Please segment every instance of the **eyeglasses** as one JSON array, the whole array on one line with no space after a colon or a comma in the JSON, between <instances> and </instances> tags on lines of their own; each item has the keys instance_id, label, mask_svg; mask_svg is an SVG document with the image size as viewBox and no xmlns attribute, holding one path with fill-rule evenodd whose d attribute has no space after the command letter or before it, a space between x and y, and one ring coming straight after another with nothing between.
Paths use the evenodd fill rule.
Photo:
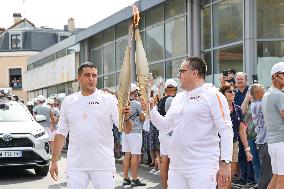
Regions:
<instances>
[{"instance_id":1,"label":"eyeglasses","mask_svg":"<svg viewBox=\"0 0 284 189\"><path fill-rule=\"evenodd\" d=\"M235 91L233 90L227 90L224 92L231 93L235 93Z\"/></svg>"}]
</instances>

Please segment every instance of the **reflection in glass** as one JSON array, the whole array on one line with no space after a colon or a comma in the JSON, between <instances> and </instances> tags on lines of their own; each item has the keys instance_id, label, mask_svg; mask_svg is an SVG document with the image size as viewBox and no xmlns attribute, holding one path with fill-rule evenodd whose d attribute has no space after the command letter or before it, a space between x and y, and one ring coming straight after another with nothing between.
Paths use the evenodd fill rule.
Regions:
<instances>
[{"instance_id":1,"label":"reflection in glass","mask_svg":"<svg viewBox=\"0 0 284 189\"><path fill-rule=\"evenodd\" d=\"M213 5L213 24L214 42L214 46L218 46L238 41L242 40L243 34L243 5L242 0L226 0Z\"/></svg>"},{"instance_id":2,"label":"reflection in glass","mask_svg":"<svg viewBox=\"0 0 284 189\"><path fill-rule=\"evenodd\" d=\"M103 67L102 60L103 62L102 56L103 58L103 53L102 48L98 48L100 49L96 49L92 51L91 52L91 62L93 62L97 68L98 74L98 75L102 75L103 71Z\"/></svg>"},{"instance_id":3,"label":"reflection in glass","mask_svg":"<svg viewBox=\"0 0 284 189\"><path fill-rule=\"evenodd\" d=\"M201 49L207 49L211 47L211 7L206 7L208 8L202 9L201 18L201 30L202 34L201 35L203 48Z\"/></svg>"},{"instance_id":4,"label":"reflection in glass","mask_svg":"<svg viewBox=\"0 0 284 189\"><path fill-rule=\"evenodd\" d=\"M114 30L115 32L114 27L107 29L103 31L103 43L106 43L114 40Z\"/></svg>"},{"instance_id":5,"label":"reflection in glass","mask_svg":"<svg viewBox=\"0 0 284 189\"><path fill-rule=\"evenodd\" d=\"M104 46L104 57L103 61L104 67L104 74L110 73L115 71L115 63L114 54L115 52L114 43L110 43L110 44Z\"/></svg>"},{"instance_id":6,"label":"reflection in glass","mask_svg":"<svg viewBox=\"0 0 284 189\"><path fill-rule=\"evenodd\" d=\"M146 27L153 25L159 22L163 21L163 6L159 6L155 8L154 8L147 12L146 13Z\"/></svg>"},{"instance_id":7,"label":"reflection in glass","mask_svg":"<svg viewBox=\"0 0 284 189\"><path fill-rule=\"evenodd\" d=\"M178 58L180 59L171 60L166 62L166 79L175 78L177 78L177 76L179 72L179 70L181 66L182 62L184 58Z\"/></svg>"},{"instance_id":8,"label":"reflection in glass","mask_svg":"<svg viewBox=\"0 0 284 189\"><path fill-rule=\"evenodd\" d=\"M126 46L128 42L128 38L123 38L123 39L116 42L116 71L121 71L122 66L124 59Z\"/></svg>"},{"instance_id":9,"label":"reflection in glass","mask_svg":"<svg viewBox=\"0 0 284 189\"><path fill-rule=\"evenodd\" d=\"M150 29L146 31L146 53L148 61L151 62L163 59L164 57L164 27L163 25L159 25L159 26Z\"/></svg>"},{"instance_id":10,"label":"reflection in glass","mask_svg":"<svg viewBox=\"0 0 284 189\"><path fill-rule=\"evenodd\" d=\"M102 89L103 87L103 76L99 77L97 79L97 87L98 89Z\"/></svg>"},{"instance_id":11,"label":"reflection in glass","mask_svg":"<svg viewBox=\"0 0 284 189\"><path fill-rule=\"evenodd\" d=\"M256 0L257 6L257 34L258 38L277 38L284 37L284 13L283 15L284 5L283 0Z\"/></svg>"},{"instance_id":12,"label":"reflection in glass","mask_svg":"<svg viewBox=\"0 0 284 189\"><path fill-rule=\"evenodd\" d=\"M117 25L116 26L115 36L116 38L117 39L121 37L126 36L128 35L128 31L130 20L125 20L127 21L122 22Z\"/></svg>"},{"instance_id":13,"label":"reflection in glass","mask_svg":"<svg viewBox=\"0 0 284 189\"><path fill-rule=\"evenodd\" d=\"M108 75L106 75L104 77L104 88L106 87L110 88L108 87L112 87L116 86L116 73Z\"/></svg>"},{"instance_id":14,"label":"reflection in glass","mask_svg":"<svg viewBox=\"0 0 284 189\"><path fill-rule=\"evenodd\" d=\"M211 0L201 0L201 6L204 6L211 3Z\"/></svg>"},{"instance_id":15,"label":"reflection in glass","mask_svg":"<svg viewBox=\"0 0 284 189\"><path fill-rule=\"evenodd\" d=\"M102 33L99 33L95 35L90 38L90 49L96 48L102 45L103 43L102 37Z\"/></svg>"},{"instance_id":16,"label":"reflection in glass","mask_svg":"<svg viewBox=\"0 0 284 189\"><path fill-rule=\"evenodd\" d=\"M211 56L211 52L206 52L204 53L203 54L203 58L206 63L207 67L207 73L205 78L206 82L213 82L212 71L212 65Z\"/></svg>"},{"instance_id":17,"label":"reflection in glass","mask_svg":"<svg viewBox=\"0 0 284 189\"><path fill-rule=\"evenodd\" d=\"M164 62L163 62L161 63L160 63L149 65L149 72L152 73L154 79L158 78L156 77L160 77L164 78Z\"/></svg>"},{"instance_id":18,"label":"reflection in glass","mask_svg":"<svg viewBox=\"0 0 284 189\"><path fill-rule=\"evenodd\" d=\"M241 45L237 45L239 46L228 47L230 48L219 49L215 51L214 52L214 83L218 83L219 81L219 74L223 71L221 70L230 69L228 68L234 69L238 72L243 71L243 46Z\"/></svg>"},{"instance_id":19,"label":"reflection in glass","mask_svg":"<svg viewBox=\"0 0 284 189\"><path fill-rule=\"evenodd\" d=\"M278 62L283 62L284 60L284 41L275 41L271 42L258 42L258 46L257 44L258 49L257 72L258 77L259 79L259 83L263 84L265 87L269 87L271 84L271 78L270 74L272 66Z\"/></svg>"},{"instance_id":20,"label":"reflection in glass","mask_svg":"<svg viewBox=\"0 0 284 189\"><path fill-rule=\"evenodd\" d=\"M165 24L165 42L166 54L166 58L168 58L185 55L186 53L186 32L185 34L186 28L185 17L181 17L181 18L171 21Z\"/></svg>"},{"instance_id":21,"label":"reflection in glass","mask_svg":"<svg viewBox=\"0 0 284 189\"><path fill-rule=\"evenodd\" d=\"M184 0L170 0L172 1L167 1L165 5L165 19L168 19L177 15L185 13L186 9L186 1Z\"/></svg>"}]
</instances>

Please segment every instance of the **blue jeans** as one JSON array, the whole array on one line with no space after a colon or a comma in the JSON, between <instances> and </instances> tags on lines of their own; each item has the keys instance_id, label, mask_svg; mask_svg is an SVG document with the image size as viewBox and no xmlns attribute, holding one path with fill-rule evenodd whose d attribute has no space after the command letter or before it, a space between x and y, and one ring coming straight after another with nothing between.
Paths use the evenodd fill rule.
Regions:
<instances>
[{"instance_id":1,"label":"blue jeans","mask_svg":"<svg viewBox=\"0 0 284 189\"><path fill-rule=\"evenodd\" d=\"M252 164L253 165L254 177L257 184L259 180L260 170L260 162L258 152L256 147L255 140L253 139L248 139L248 142L250 147L250 151L253 157Z\"/></svg>"},{"instance_id":2,"label":"blue jeans","mask_svg":"<svg viewBox=\"0 0 284 189\"><path fill-rule=\"evenodd\" d=\"M245 150L240 138L239 139L239 149L238 160L240 171L240 179L241 181L250 182L255 182L254 176L253 165L252 167L252 162L248 162L246 156Z\"/></svg>"}]
</instances>

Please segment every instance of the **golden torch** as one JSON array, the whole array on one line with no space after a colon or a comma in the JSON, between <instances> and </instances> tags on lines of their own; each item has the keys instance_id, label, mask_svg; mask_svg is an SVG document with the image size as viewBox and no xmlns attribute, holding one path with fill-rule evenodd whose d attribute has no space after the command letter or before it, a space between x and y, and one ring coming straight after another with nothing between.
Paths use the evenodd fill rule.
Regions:
<instances>
[{"instance_id":1,"label":"golden torch","mask_svg":"<svg viewBox=\"0 0 284 189\"><path fill-rule=\"evenodd\" d=\"M118 128L121 133L123 130L123 125L124 117L122 113L123 106L124 107L128 105L128 102L129 96L131 81L131 76L130 57L130 47L127 45L126 47L124 60L121 71L119 80L118 93L118 102L119 120L119 124Z\"/></svg>"},{"instance_id":2,"label":"golden torch","mask_svg":"<svg viewBox=\"0 0 284 189\"><path fill-rule=\"evenodd\" d=\"M149 69L148 62L146 56L145 50L144 50L142 42L140 33L138 28L139 18L140 20L138 8L134 6L133 9L135 29L136 50L136 70L138 83L141 95L142 95L143 100L147 103L149 101L150 95L149 74ZM146 113L146 116L149 117L149 108Z\"/></svg>"}]
</instances>

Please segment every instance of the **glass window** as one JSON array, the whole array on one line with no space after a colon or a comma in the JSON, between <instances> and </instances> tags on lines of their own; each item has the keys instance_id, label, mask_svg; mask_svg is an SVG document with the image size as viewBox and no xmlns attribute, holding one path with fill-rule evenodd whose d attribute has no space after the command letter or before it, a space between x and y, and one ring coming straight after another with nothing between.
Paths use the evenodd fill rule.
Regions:
<instances>
[{"instance_id":1,"label":"glass window","mask_svg":"<svg viewBox=\"0 0 284 189\"><path fill-rule=\"evenodd\" d=\"M165 5L165 19L168 19L175 16L180 14L184 14L186 11L186 1L184 0L170 0L172 1L168 1Z\"/></svg>"},{"instance_id":2,"label":"glass window","mask_svg":"<svg viewBox=\"0 0 284 189\"><path fill-rule=\"evenodd\" d=\"M117 39L124 36L128 35L129 24L132 22L130 20L126 20L126 21L119 23L116 27L116 31L115 36L116 34L116 39Z\"/></svg>"},{"instance_id":3,"label":"glass window","mask_svg":"<svg viewBox=\"0 0 284 189\"><path fill-rule=\"evenodd\" d=\"M114 72L115 70L115 63L114 54L115 52L114 43L110 43L112 44L109 44L105 46L104 47L104 57L103 61L104 67L104 74L111 73L109 72Z\"/></svg>"},{"instance_id":4,"label":"glass window","mask_svg":"<svg viewBox=\"0 0 284 189\"><path fill-rule=\"evenodd\" d=\"M9 69L9 83L10 87L12 87L14 89L21 89L22 87L22 73L21 68L11 68L13 69Z\"/></svg>"},{"instance_id":5,"label":"glass window","mask_svg":"<svg viewBox=\"0 0 284 189\"><path fill-rule=\"evenodd\" d=\"M102 33L99 33L97 34L90 39L90 47L91 49L96 48L102 45L103 43L102 37Z\"/></svg>"},{"instance_id":6,"label":"glass window","mask_svg":"<svg viewBox=\"0 0 284 189\"><path fill-rule=\"evenodd\" d=\"M177 76L179 72L179 70L184 58L180 58L180 59L171 60L166 62L166 79L175 78L177 78Z\"/></svg>"},{"instance_id":7,"label":"glass window","mask_svg":"<svg viewBox=\"0 0 284 189\"><path fill-rule=\"evenodd\" d=\"M218 46L242 40L243 34L243 5L242 0L226 0L213 5L213 20L214 46Z\"/></svg>"},{"instance_id":8,"label":"glass window","mask_svg":"<svg viewBox=\"0 0 284 189\"><path fill-rule=\"evenodd\" d=\"M65 85L63 84L59 85L58 85L57 89L57 93L65 93Z\"/></svg>"},{"instance_id":9,"label":"glass window","mask_svg":"<svg viewBox=\"0 0 284 189\"><path fill-rule=\"evenodd\" d=\"M103 89L103 76L101 76L97 78L97 88L99 89Z\"/></svg>"},{"instance_id":10,"label":"glass window","mask_svg":"<svg viewBox=\"0 0 284 189\"><path fill-rule=\"evenodd\" d=\"M202 35L201 33L202 43L202 49L207 49L211 47L211 7L207 7L207 8L202 9L201 16L201 29Z\"/></svg>"},{"instance_id":11,"label":"glass window","mask_svg":"<svg viewBox=\"0 0 284 189\"><path fill-rule=\"evenodd\" d=\"M178 56L182 56L186 54L186 28L185 17L181 17L181 18L171 21L165 24L165 42L166 54L166 58L169 58Z\"/></svg>"},{"instance_id":12,"label":"glass window","mask_svg":"<svg viewBox=\"0 0 284 189\"><path fill-rule=\"evenodd\" d=\"M219 76L220 74L223 70L231 68L236 70L238 72L243 71L243 45L237 45L239 46L235 46L221 49L214 51L214 83L218 83L219 85Z\"/></svg>"},{"instance_id":13,"label":"glass window","mask_svg":"<svg viewBox=\"0 0 284 189\"><path fill-rule=\"evenodd\" d=\"M206 82L213 82L212 71L212 65L211 56L211 52L206 52L204 53L203 54L203 58L206 63L207 67L207 72L205 80L206 78Z\"/></svg>"},{"instance_id":14,"label":"glass window","mask_svg":"<svg viewBox=\"0 0 284 189\"><path fill-rule=\"evenodd\" d=\"M71 83L72 87L72 93L76 92L80 90L79 83L78 81L75 81Z\"/></svg>"},{"instance_id":15,"label":"glass window","mask_svg":"<svg viewBox=\"0 0 284 189\"><path fill-rule=\"evenodd\" d=\"M125 38L116 42L116 71L120 71L121 70L124 59L126 46L128 42L128 38Z\"/></svg>"},{"instance_id":16,"label":"glass window","mask_svg":"<svg viewBox=\"0 0 284 189\"><path fill-rule=\"evenodd\" d=\"M104 77L104 87L107 87L108 88L116 86L116 73L108 75L106 75Z\"/></svg>"},{"instance_id":17,"label":"glass window","mask_svg":"<svg viewBox=\"0 0 284 189\"><path fill-rule=\"evenodd\" d=\"M283 0L257 0L257 34L258 38L277 38L284 37L284 16L283 12L284 6Z\"/></svg>"},{"instance_id":18,"label":"glass window","mask_svg":"<svg viewBox=\"0 0 284 189\"><path fill-rule=\"evenodd\" d=\"M102 65L103 59L102 61L103 52L102 48L101 48L91 51L91 62L93 62L97 68L98 72L98 75L102 75L103 71L103 63Z\"/></svg>"},{"instance_id":19,"label":"glass window","mask_svg":"<svg viewBox=\"0 0 284 189\"><path fill-rule=\"evenodd\" d=\"M271 84L271 78L270 73L272 66L278 62L283 62L284 60L284 41L274 41L272 42L258 42L258 52L257 73L259 81L259 83L263 84L265 87L269 87Z\"/></svg>"},{"instance_id":20,"label":"glass window","mask_svg":"<svg viewBox=\"0 0 284 189\"><path fill-rule=\"evenodd\" d=\"M52 95L57 94L57 88L58 87L55 86L47 88L47 93L49 97ZM37 94L36 97L38 96Z\"/></svg>"},{"instance_id":21,"label":"glass window","mask_svg":"<svg viewBox=\"0 0 284 189\"><path fill-rule=\"evenodd\" d=\"M164 7L163 6L159 6L159 7L154 8L150 10L147 12L146 13L146 27L153 25L164 20L163 17L163 11Z\"/></svg>"},{"instance_id":22,"label":"glass window","mask_svg":"<svg viewBox=\"0 0 284 189\"><path fill-rule=\"evenodd\" d=\"M13 34L10 36L11 42L10 40L11 45L11 49L21 49L22 47L22 39L21 34Z\"/></svg>"},{"instance_id":23,"label":"glass window","mask_svg":"<svg viewBox=\"0 0 284 189\"><path fill-rule=\"evenodd\" d=\"M211 0L201 0L201 6L204 6L211 3Z\"/></svg>"},{"instance_id":24,"label":"glass window","mask_svg":"<svg viewBox=\"0 0 284 189\"><path fill-rule=\"evenodd\" d=\"M163 62L161 63L160 63L149 65L149 72L152 73L154 79L158 78L156 77L160 77L164 78L164 62Z\"/></svg>"},{"instance_id":25,"label":"glass window","mask_svg":"<svg viewBox=\"0 0 284 189\"><path fill-rule=\"evenodd\" d=\"M103 43L106 43L114 40L114 27L107 29L103 31Z\"/></svg>"},{"instance_id":26,"label":"glass window","mask_svg":"<svg viewBox=\"0 0 284 189\"><path fill-rule=\"evenodd\" d=\"M146 31L146 46L147 58L149 62L157 61L163 59L164 57L164 27L163 25L159 25L159 26L150 29Z\"/></svg>"}]
</instances>

